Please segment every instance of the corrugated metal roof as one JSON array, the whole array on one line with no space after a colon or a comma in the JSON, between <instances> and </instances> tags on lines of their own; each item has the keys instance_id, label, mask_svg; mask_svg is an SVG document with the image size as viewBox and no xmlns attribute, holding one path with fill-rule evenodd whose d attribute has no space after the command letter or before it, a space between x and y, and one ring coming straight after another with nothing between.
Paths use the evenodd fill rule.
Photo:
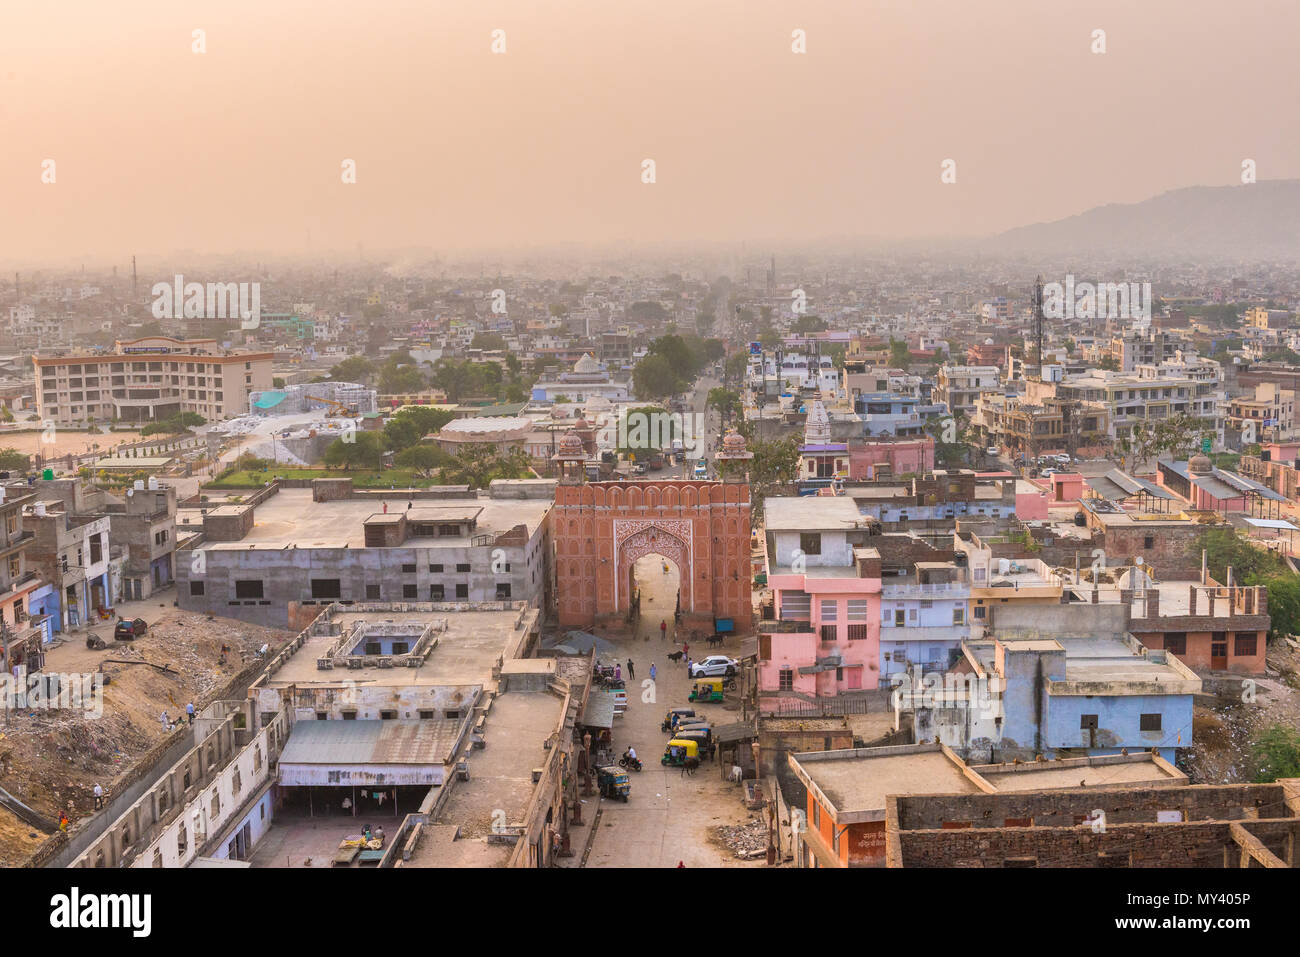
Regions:
<instances>
[{"instance_id":1,"label":"corrugated metal roof","mask_svg":"<svg viewBox=\"0 0 1300 957\"><path fill-rule=\"evenodd\" d=\"M607 691L593 690L590 694L584 708L581 723L585 726L599 728L612 728L614 722L615 704L616 698Z\"/></svg>"},{"instance_id":2,"label":"corrugated metal roof","mask_svg":"<svg viewBox=\"0 0 1300 957\"><path fill-rule=\"evenodd\" d=\"M444 719L410 720L320 720L298 721L294 725L280 760L284 764L362 765L367 764L444 764L459 727L459 721Z\"/></svg>"}]
</instances>

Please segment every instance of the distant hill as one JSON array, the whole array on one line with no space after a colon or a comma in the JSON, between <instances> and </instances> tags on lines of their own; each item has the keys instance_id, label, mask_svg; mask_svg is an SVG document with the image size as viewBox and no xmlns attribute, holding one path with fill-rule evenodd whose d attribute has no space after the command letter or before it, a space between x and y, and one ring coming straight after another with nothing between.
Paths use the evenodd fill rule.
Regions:
<instances>
[{"instance_id":1,"label":"distant hill","mask_svg":"<svg viewBox=\"0 0 1300 957\"><path fill-rule=\"evenodd\" d=\"M1109 204L1065 219L1015 228L990 239L984 248L990 252L1044 256L1111 255L1129 256L1133 255L1201 259L1300 259L1300 180L1273 180L1238 186L1216 187L1191 187L1171 191L1135 204Z\"/></svg>"}]
</instances>

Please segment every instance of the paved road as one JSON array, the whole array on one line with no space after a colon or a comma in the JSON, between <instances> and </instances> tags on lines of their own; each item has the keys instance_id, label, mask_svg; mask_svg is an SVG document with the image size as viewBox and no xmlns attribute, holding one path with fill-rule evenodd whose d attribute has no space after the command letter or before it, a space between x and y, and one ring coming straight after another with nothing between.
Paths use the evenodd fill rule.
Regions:
<instances>
[{"instance_id":1,"label":"paved road","mask_svg":"<svg viewBox=\"0 0 1300 957\"><path fill-rule=\"evenodd\" d=\"M679 861L689 867L764 866L739 860L710 840L711 826L743 823L749 816L740 801L739 785L722 781L718 763L705 762L694 776L685 776L680 769L664 767L659 763L668 737L659 727L667 708L688 705L689 682L684 663L668 662L666 654L681 649L672 628L672 614L666 615L670 630L666 640L659 635L660 608L672 612L677 588L677 573L664 574L658 558L642 559L649 569L638 566L643 612L634 636L620 644L624 667L629 657L635 665L636 681L628 681L628 711L614 727L615 751L620 754L631 743L644 763L644 771L631 774L632 792L628 803L588 797L589 814L601 809L586 867L676 867ZM738 719L722 703L700 708L721 723ZM649 682L650 663L657 665L657 681ZM692 657L701 657L708 649L691 649Z\"/></svg>"}]
</instances>

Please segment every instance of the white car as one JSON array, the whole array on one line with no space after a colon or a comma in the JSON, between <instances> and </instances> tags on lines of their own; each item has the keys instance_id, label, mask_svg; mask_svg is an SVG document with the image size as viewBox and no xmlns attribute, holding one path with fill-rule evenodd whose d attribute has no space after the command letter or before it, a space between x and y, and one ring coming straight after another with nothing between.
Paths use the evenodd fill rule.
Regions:
<instances>
[{"instance_id":1,"label":"white car","mask_svg":"<svg viewBox=\"0 0 1300 957\"><path fill-rule=\"evenodd\" d=\"M703 677L730 677L736 674L738 664L737 660L723 655L713 655L691 664L689 674L690 678Z\"/></svg>"},{"instance_id":2,"label":"white car","mask_svg":"<svg viewBox=\"0 0 1300 957\"><path fill-rule=\"evenodd\" d=\"M987 454L992 457L997 457L999 453L999 449L996 447L989 447L985 450Z\"/></svg>"}]
</instances>

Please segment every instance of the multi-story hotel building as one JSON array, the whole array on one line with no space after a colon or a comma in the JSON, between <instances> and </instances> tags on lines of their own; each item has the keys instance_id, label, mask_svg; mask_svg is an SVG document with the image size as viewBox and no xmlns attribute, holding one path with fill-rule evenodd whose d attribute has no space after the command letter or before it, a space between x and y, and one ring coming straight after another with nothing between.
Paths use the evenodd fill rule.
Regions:
<instances>
[{"instance_id":1,"label":"multi-story hotel building","mask_svg":"<svg viewBox=\"0 0 1300 957\"><path fill-rule=\"evenodd\" d=\"M64 426L82 422L147 422L166 419L180 412L195 412L210 422L249 412L249 393L272 389L272 352L224 352L215 339L180 339L158 336L116 342L112 352L34 356L37 411L41 418Z\"/></svg>"}]
</instances>

